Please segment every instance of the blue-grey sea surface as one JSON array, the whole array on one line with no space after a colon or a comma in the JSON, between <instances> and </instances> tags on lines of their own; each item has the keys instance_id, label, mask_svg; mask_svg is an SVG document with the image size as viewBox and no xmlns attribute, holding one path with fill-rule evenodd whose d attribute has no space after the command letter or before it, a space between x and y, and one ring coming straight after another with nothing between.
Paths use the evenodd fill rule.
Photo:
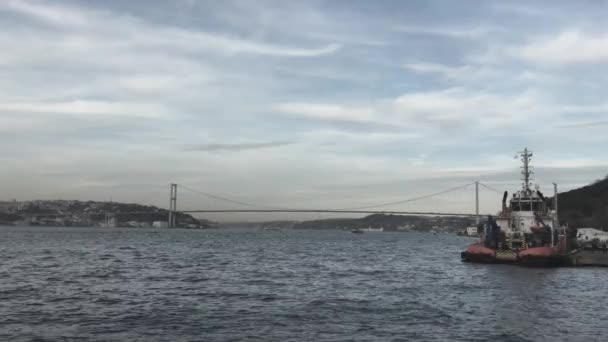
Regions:
<instances>
[{"instance_id":1,"label":"blue-grey sea surface","mask_svg":"<svg viewBox=\"0 0 608 342\"><path fill-rule=\"evenodd\" d=\"M178 230L22 227L0 227L0 341L500 341L608 341L608 268L571 268L539 269L500 265L461 264L459 252L473 239L446 234L406 233L375 233L355 234L339 231Z\"/></svg>"}]
</instances>

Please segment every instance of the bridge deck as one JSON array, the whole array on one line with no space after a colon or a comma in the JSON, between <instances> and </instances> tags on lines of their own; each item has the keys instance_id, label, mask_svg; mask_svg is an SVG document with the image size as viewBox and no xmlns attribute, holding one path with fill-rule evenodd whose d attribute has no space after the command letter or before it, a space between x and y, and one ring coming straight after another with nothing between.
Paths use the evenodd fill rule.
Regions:
<instances>
[{"instance_id":1,"label":"bridge deck","mask_svg":"<svg viewBox=\"0 0 608 342\"><path fill-rule=\"evenodd\" d=\"M217 209L219 210L177 210L181 213L335 213L358 214L384 214L407 215L436 216L449 216L472 217L478 216L474 214L452 213L428 212L393 211L379 211L357 210L335 210L313 209L231 209L223 210Z\"/></svg>"}]
</instances>

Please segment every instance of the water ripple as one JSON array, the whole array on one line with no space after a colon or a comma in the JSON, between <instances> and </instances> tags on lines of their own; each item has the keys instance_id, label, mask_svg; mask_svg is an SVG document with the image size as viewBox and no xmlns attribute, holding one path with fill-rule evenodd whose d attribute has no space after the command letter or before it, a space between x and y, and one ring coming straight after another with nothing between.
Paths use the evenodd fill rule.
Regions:
<instances>
[{"instance_id":1,"label":"water ripple","mask_svg":"<svg viewBox=\"0 0 608 342\"><path fill-rule=\"evenodd\" d=\"M533 270L507 266L461 264L458 252L469 240L454 236L413 233L356 235L345 232L291 232L144 230L1 227L0 232L0 341L392 341L603 341L608 332L606 304L599 289L603 289L606 270L597 268Z\"/></svg>"}]
</instances>

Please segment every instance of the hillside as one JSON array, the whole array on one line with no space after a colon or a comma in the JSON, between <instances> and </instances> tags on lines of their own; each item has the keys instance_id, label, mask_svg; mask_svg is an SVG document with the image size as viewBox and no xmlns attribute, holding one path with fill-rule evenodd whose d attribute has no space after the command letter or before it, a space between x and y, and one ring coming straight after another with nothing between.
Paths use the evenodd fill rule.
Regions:
<instances>
[{"instance_id":1,"label":"hillside","mask_svg":"<svg viewBox=\"0 0 608 342\"><path fill-rule=\"evenodd\" d=\"M20 202L15 201L7 202L0 202L0 224L19 225L64 226L108 226L135 227L151 227L154 221L168 221L168 211L157 207L144 205L112 202L81 201L69 200L35 200ZM196 219L190 215L178 213L177 218L177 227L194 228L203 228L208 227L213 224L208 221Z\"/></svg>"},{"instance_id":2,"label":"hillside","mask_svg":"<svg viewBox=\"0 0 608 342\"><path fill-rule=\"evenodd\" d=\"M469 218L457 217L425 216L412 216L394 215L374 214L362 218L356 219L344 218L346 219L331 219L308 221L301 222L294 225L293 229L340 229L345 230L370 227L377 228L382 227L387 231L435 231L454 232L467 226L473 224L473 219Z\"/></svg>"},{"instance_id":3,"label":"hillside","mask_svg":"<svg viewBox=\"0 0 608 342\"><path fill-rule=\"evenodd\" d=\"M558 199L559 218L562 223L567 223L570 227L577 228L583 227L608 228L608 176L602 180L597 181L590 185L580 188L559 194Z\"/></svg>"},{"instance_id":4,"label":"hillside","mask_svg":"<svg viewBox=\"0 0 608 342\"><path fill-rule=\"evenodd\" d=\"M383 215L377 214L358 219L332 219L301 222L295 225L293 229L349 229L370 227L384 227L387 231L406 230L415 230L426 231L430 230L453 231L474 223L471 219L456 217L401 216L397 215ZM590 185L559 194L559 214L560 222L568 224L571 228L590 227L601 229L608 229L608 177L597 181Z\"/></svg>"}]
</instances>

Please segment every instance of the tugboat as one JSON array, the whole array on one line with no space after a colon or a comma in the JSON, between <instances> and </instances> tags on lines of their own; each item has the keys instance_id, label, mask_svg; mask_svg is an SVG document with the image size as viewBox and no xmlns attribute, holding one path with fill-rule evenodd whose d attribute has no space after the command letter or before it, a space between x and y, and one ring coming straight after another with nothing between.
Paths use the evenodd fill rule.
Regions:
<instances>
[{"instance_id":1,"label":"tugboat","mask_svg":"<svg viewBox=\"0 0 608 342\"><path fill-rule=\"evenodd\" d=\"M462 260L466 262L487 263L506 263L527 266L560 266L567 263L565 235L565 229L558 229L557 210L551 210L551 203L539 189L538 184L531 190L531 177L533 173L530 163L533 153L526 148L520 154L523 163L522 170L523 179L522 189L514 193L507 206L508 192L504 192L501 211L496 218L489 216L483 227L479 243L469 245L465 251L461 253ZM554 201L557 195L556 187Z\"/></svg>"}]
</instances>

